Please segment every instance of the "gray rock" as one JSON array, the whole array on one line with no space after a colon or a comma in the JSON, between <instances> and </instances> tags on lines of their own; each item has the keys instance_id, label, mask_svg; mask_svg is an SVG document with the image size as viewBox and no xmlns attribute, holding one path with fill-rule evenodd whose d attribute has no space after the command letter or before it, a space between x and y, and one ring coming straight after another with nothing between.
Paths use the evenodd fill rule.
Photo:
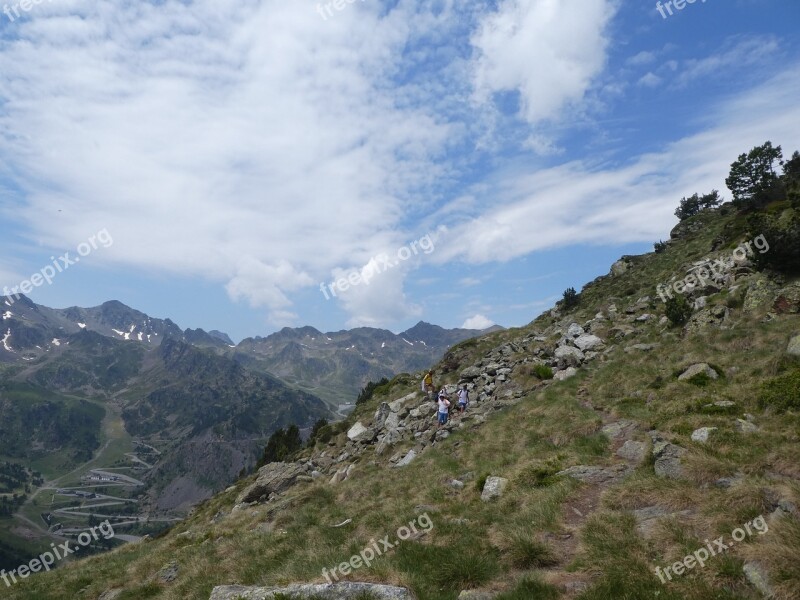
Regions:
<instances>
[{"instance_id":1,"label":"gray rock","mask_svg":"<svg viewBox=\"0 0 800 600\"><path fill-rule=\"evenodd\" d=\"M557 473L557 475L566 476L573 478L586 483L599 484L616 481L621 479L631 471L631 466L619 464L607 467L580 465L568 468Z\"/></svg>"},{"instance_id":2,"label":"gray rock","mask_svg":"<svg viewBox=\"0 0 800 600\"><path fill-rule=\"evenodd\" d=\"M744 565L743 570L745 576L749 583L755 587L765 598L772 598L774 594L767 574L763 567L757 562L749 562Z\"/></svg>"},{"instance_id":3,"label":"gray rock","mask_svg":"<svg viewBox=\"0 0 800 600\"><path fill-rule=\"evenodd\" d=\"M273 494L280 493L292 486L300 475L304 474L305 470L302 466L295 463L270 463L259 469L256 481L245 489L236 500L237 504L263 501Z\"/></svg>"},{"instance_id":4,"label":"gray rock","mask_svg":"<svg viewBox=\"0 0 800 600\"><path fill-rule=\"evenodd\" d=\"M683 468L681 462L681 458L687 453L686 449L661 439L656 439L653 445L653 454L655 458L655 474L659 477L671 479L681 479L683 476Z\"/></svg>"},{"instance_id":5,"label":"gray rock","mask_svg":"<svg viewBox=\"0 0 800 600\"><path fill-rule=\"evenodd\" d=\"M376 433L374 429L366 428L361 422L357 422L347 431L347 436L351 441L358 442L371 442L375 437Z\"/></svg>"},{"instance_id":6,"label":"gray rock","mask_svg":"<svg viewBox=\"0 0 800 600\"><path fill-rule=\"evenodd\" d=\"M656 505L632 511L637 522L637 529L640 534L645 537L650 537L654 532L656 526L661 518L678 518L690 516L693 511L687 510L676 512L670 512L664 507Z\"/></svg>"},{"instance_id":7,"label":"gray rock","mask_svg":"<svg viewBox=\"0 0 800 600\"><path fill-rule=\"evenodd\" d=\"M713 427L703 427L694 431L691 435L691 439L696 442L703 443L707 443L711 434L719 428Z\"/></svg>"},{"instance_id":8,"label":"gray rock","mask_svg":"<svg viewBox=\"0 0 800 600\"><path fill-rule=\"evenodd\" d=\"M388 403L382 402L376 411L373 419L375 427L380 430L383 427L387 417L392 412ZM349 431L348 436L349 438Z\"/></svg>"},{"instance_id":9,"label":"gray rock","mask_svg":"<svg viewBox=\"0 0 800 600\"><path fill-rule=\"evenodd\" d=\"M787 349L788 354L796 356L800 356L800 335L799 335L792 338L789 343Z\"/></svg>"},{"instance_id":10,"label":"gray rock","mask_svg":"<svg viewBox=\"0 0 800 600\"><path fill-rule=\"evenodd\" d=\"M399 468L404 467L408 465L416 458L417 454L415 450L411 449L395 466Z\"/></svg>"},{"instance_id":11,"label":"gray rock","mask_svg":"<svg viewBox=\"0 0 800 600\"><path fill-rule=\"evenodd\" d=\"M461 379L471 381L481 376L482 372L479 368L475 366L471 366L461 372L460 377Z\"/></svg>"},{"instance_id":12,"label":"gray rock","mask_svg":"<svg viewBox=\"0 0 800 600\"><path fill-rule=\"evenodd\" d=\"M718 379L719 376L715 370L710 367L707 363L699 363L691 366L684 371L678 378L679 381L685 381L701 374L707 375L710 379L714 380Z\"/></svg>"},{"instance_id":13,"label":"gray rock","mask_svg":"<svg viewBox=\"0 0 800 600\"><path fill-rule=\"evenodd\" d=\"M735 425L737 431L747 434L755 433L759 431L759 428L753 423L747 420L737 419Z\"/></svg>"},{"instance_id":14,"label":"gray rock","mask_svg":"<svg viewBox=\"0 0 800 600\"><path fill-rule=\"evenodd\" d=\"M508 483L507 479L499 477L488 477L485 482L480 499L484 502L487 502L495 498L501 497Z\"/></svg>"},{"instance_id":15,"label":"gray rock","mask_svg":"<svg viewBox=\"0 0 800 600\"><path fill-rule=\"evenodd\" d=\"M585 358L585 356L581 350L577 348L568 346L561 346L555 350L554 354L559 363L564 365L565 367L569 366L578 367L582 363Z\"/></svg>"},{"instance_id":16,"label":"gray rock","mask_svg":"<svg viewBox=\"0 0 800 600\"><path fill-rule=\"evenodd\" d=\"M567 336L574 338L578 338L580 336L585 334L584 330L581 326L576 323L572 323L569 327L567 331Z\"/></svg>"},{"instance_id":17,"label":"gray rock","mask_svg":"<svg viewBox=\"0 0 800 600\"><path fill-rule=\"evenodd\" d=\"M559 381L563 381L572 377L578 374L578 370L574 367L568 367L567 369L555 372L553 378Z\"/></svg>"},{"instance_id":18,"label":"gray rock","mask_svg":"<svg viewBox=\"0 0 800 600\"><path fill-rule=\"evenodd\" d=\"M658 347L658 344L650 343L652 344L647 344L641 343L643 344L636 344L630 345L625 348L625 352L629 353L632 352L646 352L651 351L657 347Z\"/></svg>"},{"instance_id":19,"label":"gray rock","mask_svg":"<svg viewBox=\"0 0 800 600\"><path fill-rule=\"evenodd\" d=\"M456 479L452 479L449 484L452 488L460 490L464 488L465 484L461 481Z\"/></svg>"},{"instance_id":20,"label":"gray rock","mask_svg":"<svg viewBox=\"0 0 800 600\"><path fill-rule=\"evenodd\" d=\"M106 591L99 596L97 600L115 600L124 590L121 588L117 588L115 589L111 589Z\"/></svg>"},{"instance_id":21,"label":"gray rock","mask_svg":"<svg viewBox=\"0 0 800 600\"><path fill-rule=\"evenodd\" d=\"M157 579L162 583L170 583L174 581L177 577L179 572L179 567L177 562L173 561L163 567L157 574Z\"/></svg>"},{"instance_id":22,"label":"gray rock","mask_svg":"<svg viewBox=\"0 0 800 600\"><path fill-rule=\"evenodd\" d=\"M610 423L602 427L601 432L611 439L619 439L637 428L637 424L635 421L627 420L621 420L616 422Z\"/></svg>"},{"instance_id":23,"label":"gray rock","mask_svg":"<svg viewBox=\"0 0 800 600\"><path fill-rule=\"evenodd\" d=\"M624 443L622 447L617 450L616 455L624 459L632 462L638 465L643 463L645 461L647 454L647 444L641 442L629 440Z\"/></svg>"},{"instance_id":24,"label":"gray rock","mask_svg":"<svg viewBox=\"0 0 800 600\"><path fill-rule=\"evenodd\" d=\"M219 586L214 588L209 600L271 600L280 595L288 596L298 600L313 598L317 600L352 600L364 595L370 595L378 600L414 600L414 596L406 588L368 583L358 583L343 582L332 584L297 584L286 587L248 587L235 585L231 586Z\"/></svg>"},{"instance_id":25,"label":"gray rock","mask_svg":"<svg viewBox=\"0 0 800 600\"><path fill-rule=\"evenodd\" d=\"M602 339L595 335L589 334L583 334L576 338L573 343L582 351L600 349L605 345Z\"/></svg>"}]
</instances>

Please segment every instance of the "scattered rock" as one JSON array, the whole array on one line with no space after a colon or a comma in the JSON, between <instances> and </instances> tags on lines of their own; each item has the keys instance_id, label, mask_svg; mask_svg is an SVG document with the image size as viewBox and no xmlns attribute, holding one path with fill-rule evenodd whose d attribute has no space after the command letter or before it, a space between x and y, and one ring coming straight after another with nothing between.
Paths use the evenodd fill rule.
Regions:
<instances>
[{"instance_id":1,"label":"scattered rock","mask_svg":"<svg viewBox=\"0 0 800 600\"><path fill-rule=\"evenodd\" d=\"M588 334L583 334L576 338L573 343L582 351L598 349L602 348L604 344L603 340L596 335Z\"/></svg>"},{"instance_id":2,"label":"scattered rock","mask_svg":"<svg viewBox=\"0 0 800 600\"><path fill-rule=\"evenodd\" d=\"M683 477L683 468L681 462L681 458L687 453L686 449L659 438L655 438L653 446L653 454L655 458L655 474L659 477L671 479L679 479Z\"/></svg>"},{"instance_id":3,"label":"scattered rock","mask_svg":"<svg viewBox=\"0 0 800 600\"><path fill-rule=\"evenodd\" d=\"M647 444L641 442L629 440L624 443L622 447L617 450L616 455L624 459L632 462L638 465L642 464L645 460L647 455Z\"/></svg>"},{"instance_id":4,"label":"scattered rock","mask_svg":"<svg viewBox=\"0 0 800 600\"><path fill-rule=\"evenodd\" d=\"M374 440L376 433L374 429L367 428L360 422L356 422L347 433L347 437L352 441L357 442L364 442L368 443Z\"/></svg>"},{"instance_id":5,"label":"scattered rock","mask_svg":"<svg viewBox=\"0 0 800 600\"><path fill-rule=\"evenodd\" d=\"M560 365L567 366L578 367L584 361L585 356L581 350L575 347L567 346L561 346L556 349L554 354Z\"/></svg>"},{"instance_id":6,"label":"scattered rock","mask_svg":"<svg viewBox=\"0 0 800 600\"><path fill-rule=\"evenodd\" d=\"M747 434L755 433L759 431L759 428L753 423L747 420L741 419L737 419L735 425L737 431Z\"/></svg>"},{"instance_id":7,"label":"scattered rock","mask_svg":"<svg viewBox=\"0 0 800 600\"><path fill-rule=\"evenodd\" d=\"M621 479L630 472L631 468L627 465L623 465L619 464L608 467L592 466L580 465L571 467L557 473L557 475L568 476L583 482L594 484L601 484L616 481Z\"/></svg>"},{"instance_id":8,"label":"scattered rock","mask_svg":"<svg viewBox=\"0 0 800 600\"><path fill-rule=\"evenodd\" d=\"M294 463L270 463L259 469L256 481L242 492L237 500L237 504L243 503L258 502L268 498L271 494L283 492L294 484L299 476L304 474L304 467Z\"/></svg>"},{"instance_id":9,"label":"scattered rock","mask_svg":"<svg viewBox=\"0 0 800 600\"><path fill-rule=\"evenodd\" d=\"M679 381L686 381L698 375L704 374L708 376L710 379L715 380L719 377L718 373L706 363L699 363L691 366L684 371L678 378Z\"/></svg>"},{"instance_id":10,"label":"scattered rock","mask_svg":"<svg viewBox=\"0 0 800 600\"><path fill-rule=\"evenodd\" d=\"M416 458L417 454L415 450L411 449L395 466L399 468L404 467L408 465Z\"/></svg>"},{"instance_id":11,"label":"scattered rock","mask_svg":"<svg viewBox=\"0 0 800 600\"><path fill-rule=\"evenodd\" d=\"M487 502L497 497L501 497L508 483L507 479L499 477L488 477L484 485L481 496L482 502Z\"/></svg>"},{"instance_id":12,"label":"scattered rock","mask_svg":"<svg viewBox=\"0 0 800 600\"><path fill-rule=\"evenodd\" d=\"M627 420L621 420L616 422L610 423L602 427L601 432L611 439L618 439L628 434L637 427L637 423L635 421Z\"/></svg>"},{"instance_id":13,"label":"scattered rock","mask_svg":"<svg viewBox=\"0 0 800 600\"><path fill-rule=\"evenodd\" d=\"M799 335L792 338L789 343L787 349L788 354L796 356L800 356L800 335Z\"/></svg>"},{"instance_id":14,"label":"scattered rock","mask_svg":"<svg viewBox=\"0 0 800 600\"><path fill-rule=\"evenodd\" d=\"M691 510L687 510L676 512L671 512L663 506L654 505L640 509L634 510L633 514L637 522L637 529L640 534L645 537L650 537L653 533L660 519L664 518L685 517L692 514Z\"/></svg>"},{"instance_id":15,"label":"scattered rock","mask_svg":"<svg viewBox=\"0 0 800 600\"><path fill-rule=\"evenodd\" d=\"M691 439L696 442L703 443L707 443L712 432L717 431L718 428L714 427L703 427L694 431L691 435Z\"/></svg>"},{"instance_id":16,"label":"scattered rock","mask_svg":"<svg viewBox=\"0 0 800 600\"><path fill-rule=\"evenodd\" d=\"M449 482L450 486L455 489L460 490L464 488L465 486L464 482L461 481L456 479L454 479Z\"/></svg>"},{"instance_id":17,"label":"scattered rock","mask_svg":"<svg viewBox=\"0 0 800 600\"><path fill-rule=\"evenodd\" d=\"M578 374L578 370L573 367L568 367L567 369L560 371L554 372L554 379L559 381L563 381L572 377Z\"/></svg>"},{"instance_id":18,"label":"scattered rock","mask_svg":"<svg viewBox=\"0 0 800 600\"><path fill-rule=\"evenodd\" d=\"M634 344L626 347L624 351L628 353L633 352L646 352L651 351L659 345L653 343L647 344L641 343L643 344Z\"/></svg>"},{"instance_id":19,"label":"scattered rock","mask_svg":"<svg viewBox=\"0 0 800 600\"><path fill-rule=\"evenodd\" d=\"M99 596L97 600L114 600L124 591L121 587L116 589L111 589L106 591Z\"/></svg>"},{"instance_id":20,"label":"scattered rock","mask_svg":"<svg viewBox=\"0 0 800 600\"><path fill-rule=\"evenodd\" d=\"M755 562L745 563L743 571L747 580L766 598L770 598L774 596L774 592L771 587L767 573L759 563Z\"/></svg>"},{"instance_id":21,"label":"scattered rock","mask_svg":"<svg viewBox=\"0 0 800 600\"><path fill-rule=\"evenodd\" d=\"M460 379L465 380L471 381L478 378L482 375L482 371L476 366L469 367L460 373Z\"/></svg>"},{"instance_id":22,"label":"scattered rock","mask_svg":"<svg viewBox=\"0 0 800 600\"><path fill-rule=\"evenodd\" d=\"M577 338L585 333L584 329L576 323L572 323L569 327L567 331L567 335L573 338Z\"/></svg>"},{"instance_id":23,"label":"scattered rock","mask_svg":"<svg viewBox=\"0 0 800 600\"><path fill-rule=\"evenodd\" d=\"M179 567L177 562L173 561L166 565L158 572L156 576L158 580L162 583L170 583L174 581L177 577L179 572Z\"/></svg>"}]
</instances>

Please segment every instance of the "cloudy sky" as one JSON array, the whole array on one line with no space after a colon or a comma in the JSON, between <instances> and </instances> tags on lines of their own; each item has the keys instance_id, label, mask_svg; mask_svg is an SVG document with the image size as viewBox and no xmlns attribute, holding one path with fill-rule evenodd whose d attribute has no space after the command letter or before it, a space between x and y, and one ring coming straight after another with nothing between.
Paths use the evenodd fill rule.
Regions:
<instances>
[{"instance_id":1,"label":"cloudy sky","mask_svg":"<svg viewBox=\"0 0 800 600\"><path fill-rule=\"evenodd\" d=\"M567 286L579 287L607 270L620 255L646 252L676 224L673 212L681 196L720 189L735 156L768 139L790 152L800 147L800 4L795 0L710 0L660 12L651 0L413 0L316 3L312 0L167 1L45 0L34 6L8 0L0 25L0 283L12 287L104 230L114 243L99 246L29 297L50 307L93 306L114 298L157 317L170 317L181 326L226 330L236 339L307 323L327 331L368 324L399 331L422 319L448 327L525 324L553 303ZM369 275L369 282L332 291L330 283L356 273Z\"/></svg>"}]
</instances>

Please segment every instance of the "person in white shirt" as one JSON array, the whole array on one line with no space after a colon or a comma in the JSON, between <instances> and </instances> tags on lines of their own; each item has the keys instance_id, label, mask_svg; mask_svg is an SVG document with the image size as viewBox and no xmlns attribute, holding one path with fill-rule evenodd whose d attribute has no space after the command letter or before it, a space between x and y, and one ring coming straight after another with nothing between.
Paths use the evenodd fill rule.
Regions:
<instances>
[{"instance_id":1,"label":"person in white shirt","mask_svg":"<svg viewBox=\"0 0 800 600\"><path fill-rule=\"evenodd\" d=\"M448 416L449 412L450 402L445 388L442 388L438 396L438 417L437 430L443 425L447 423Z\"/></svg>"},{"instance_id":2,"label":"person in white shirt","mask_svg":"<svg viewBox=\"0 0 800 600\"><path fill-rule=\"evenodd\" d=\"M459 413L462 414L465 412L469 403L469 393L467 389L466 383L458 393L458 405Z\"/></svg>"}]
</instances>

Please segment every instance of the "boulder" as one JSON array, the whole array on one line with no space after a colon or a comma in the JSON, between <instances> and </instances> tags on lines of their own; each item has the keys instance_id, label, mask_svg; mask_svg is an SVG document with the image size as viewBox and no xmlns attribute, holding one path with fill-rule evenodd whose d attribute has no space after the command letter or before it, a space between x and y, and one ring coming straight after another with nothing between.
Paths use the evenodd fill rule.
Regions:
<instances>
[{"instance_id":1,"label":"boulder","mask_svg":"<svg viewBox=\"0 0 800 600\"><path fill-rule=\"evenodd\" d=\"M617 450L616 455L624 459L632 462L638 465L643 463L645 461L647 454L647 446L645 443L636 441L629 440L624 443L622 447Z\"/></svg>"},{"instance_id":2,"label":"boulder","mask_svg":"<svg viewBox=\"0 0 800 600\"><path fill-rule=\"evenodd\" d=\"M559 381L563 381L572 377L578 374L578 370L573 367L569 367L566 369L561 371L557 371L554 375L554 379Z\"/></svg>"},{"instance_id":3,"label":"boulder","mask_svg":"<svg viewBox=\"0 0 800 600\"><path fill-rule=\"evenodd\" d=\"M311 599L318 600L354 600L358 598L369 597L378 600L414 600L414 596L405 588L369 583L340 582L332 584L296 584L285 587L250 587L235 585L214 587L209 600L270 600L287 597L299 600Z\"/></svg>"},{"instance_id":4,"label":"boulder","mask_svg":"<svg viewBox=\"0 0 800 600\"><path fill-rule=\"evenodd\" d=\"M382 428L386 419L389 415L392 412L388 403L382 402L376 411L373 419L375 427L378 429ZM349 438L349 431L348 436Z\"/></svg>"},{"instance_id":5,"label":"boulder","mask_svg":"<svg viewBox=\"0 0 800 600\"><path fill-rule=\"evenodd\" d=\"M678 378L679 381L686 381L698 375L704 374L708 376L710 379L715 380L719 377L718 373L706 363L699 363L691 366L684 371Z\"/></svg>"},{"instance_id":6,"label":"boulder","mask_svg":"<svg viewBox=\"0 0 800 600\"><path fill-rule=\"evenodd\" d=\"M582 351L600 349L605 345L602 339L595 335L589 334L583 334L576 338L573 343Z\"/></svg>"},{"instance_id":7,"label":"boulder","mask_svg":"<svg viewBox=\"0 0 800 600\"><path fill-rule=\"evenodd\" d=\"M774 597L774 592L770 584L768 576L763 567L758 562L749 562L744 565L743 571L748 582L752 585L766 598L770 598Z\"/></svg>"},{"instance_id":8,"label":"boulder","mask_svg":"<svg viewBox=\"0 0 800 600\"><path fill-rule=\"evenodd\" d=\"M789 343L787 349L787 353L794 356L800 356L800 335L799 335L792 338Z\"/></svg>"},{"instance_id":9,"label":"boulder","mask_svg":"<svg viewBox=\"0 0 800 600\"><path fill-rule=\"evenodd\" d=\"M466 380L471 381L480 377L482 373L481 369L475 366L471 366L461 372L460 377L462 380Z\"/></svg>"},{"instance_id":10,"label":"boulder","mask_svg":"<svg viewBox=\"0 0 800 600\"><path fill-rule=\"evenodd\" d=\"M585 334L584 330L581 326L576 323L572 323L569 327L567 331L567 336L574 338L578 338L580 336Z\"/></svg>"},{"instance_id":11,"label":"boulder","mask_svg":"<svg viewBox=\"0 0 800 600\"><path fill-rule=\"evenodd\" d=\"M401 460L397 462L395 466L399 468L404 467L408 465L416 458L417 454L415 450L411 449Z\"/></svg>"},{"instance_id":12,"label":"boulder","mask_svg":"<svg viewBox=\"0 0 800 600\"><path fill-rule=\"evenodd\" d=\"M707 443L712 432L716 431L718 429L715 427L703 427L694 431L691 435L691 439L696 442L701 443Z\"/></svg>"},{"instance_id":13,"label":"boulder","mask_svg":"<svg viewBox=\"0 0 800 600\"><path fill-rule=\"evenodd\" d=\"M354 442L359 442L368 443L374 440L376 434L375 430L364 426L361 422L356 422L347 433L347 437Z\"/></svg>"},{"instance_id":14,"label":"boulder","mask_svg":"<svg viewBox=\"0 0 800 600\"><path fill-rule=\"evenodd\" d=\"M652 451L655 458L655 465L654 463L655 474L659 477L670 479L679 479L683 477L683 468L681 463L681 459L687 452L687 450L660 438L655 438Z\"/></svg>"},{"instance_id":15,"label":"boulder","mask_svg":"<svg viewBox=\"0 0 800 600\"><path fill-rule=\"evenodd\" d=\"M560 365L578 367L584 361L585 356L581 350L577 348L568 346L561 346L555 350L555 358L558 360Z\"/></svg>"},{"instance_id":16,"label":"boulder","mask_svg":"<svg viewBox=\"0 0 800 600\"><path fill-rule=\"evenodd\" d=\"M293 486L299 476L305 473L305 468L295 463L270 463L259 469L256 481L245 489L238 498L236 504L243 503L258 502L267 499L272 493L280 493Z\"/></svg>"},{"instance_id":17,"label":"boulder","mask_svg":"<svg viewBox=\"0 0 800 600\"><path fill-rule=\"evenodd\" d=\"M495 498L501 497L508 483L507 479L493 476L486 479L481 495L481 499L483 502L487 502Z\"/></svg>"}]
</instances>

